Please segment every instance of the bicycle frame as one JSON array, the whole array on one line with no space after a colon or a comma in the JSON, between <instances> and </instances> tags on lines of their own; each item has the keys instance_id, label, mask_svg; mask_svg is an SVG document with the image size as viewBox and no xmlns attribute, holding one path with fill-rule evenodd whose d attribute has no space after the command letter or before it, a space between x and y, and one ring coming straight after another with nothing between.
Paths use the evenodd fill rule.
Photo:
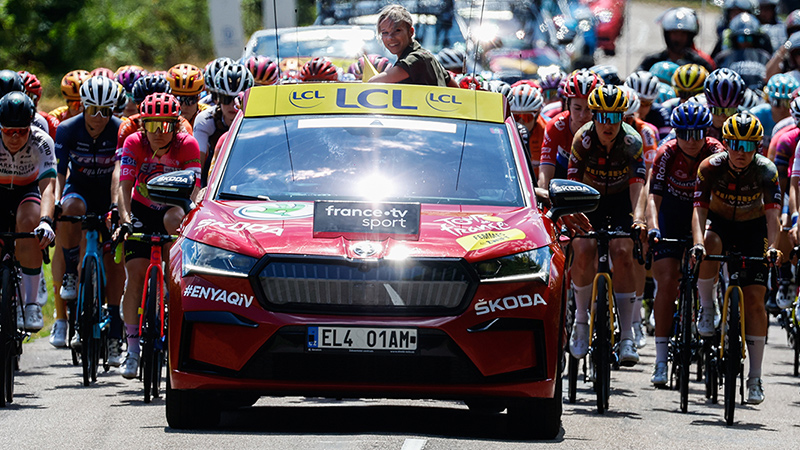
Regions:
<instances>
[{"instance_id":1,"label":"bicycle frame","mask_svg":"<svg viewBox=\"0 0 800 450\"><path fill-rule=\"evenodd\" d=\"M103 299L105 297L104 292L106 284L106 274L104 265L102 252L100 248L100 237L98 231L89 227L86 231L86 247L82 263L82 267L87 267L86 262L93 258L99 271L99 279L101 284L98 291L101 293ZM99 340L101 330L110 326L110 315L106 314L100 323L94 324L92 332L92 337ZM80 283L79 287L78 302L78 311L83 311L84 287L84 283Z\"/></svg>"},{"instance_id":2,"label":"bicycle frame","mask_svg":"<svg viewBox=\"0 0 800 450\"><path fill-rule=\"evenodd\" d=\"M159 236L151 236L149 240L151 247L151 251L150 262L145 272L147 274L150 274L152 268L157 268L156 272L158 297L160 316L160 322L159 338L163 340L165 327L164 319L165 315L164 288L164 276L162 266L163 259L162 256L162 245L172 241ZM145 280L145 287L143 291L141 304L139 310L139 333L142 334L142 330L144 319L144 314L146 306L147 294L146 284L148 280L146 275Z\"/></svg>"}]
</instances>

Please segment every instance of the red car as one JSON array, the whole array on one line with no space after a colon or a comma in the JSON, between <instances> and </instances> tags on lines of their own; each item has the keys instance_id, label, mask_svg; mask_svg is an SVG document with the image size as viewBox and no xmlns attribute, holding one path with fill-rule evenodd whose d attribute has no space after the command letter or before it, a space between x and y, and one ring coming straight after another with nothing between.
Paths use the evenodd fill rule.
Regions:
<instances>
[{"instance_id":1,"label":"red car","mask_svg":"<svg viewBox=\"0 0 800 450\"><path fill-rule=\"evenodd\" d=\"M599 48L603 49L606 54L613 56L616 51L616 41L622 30L625 18L625 14L626 0L583 0L591 10L595 18L595 31L597 39L597 44Z\"/></svg>"},{"instance_id":2,"label":"red car","mask_svg":"<svg viewBox=\"0 0 800 450\"><path fill-rule=\"evenodd\" d=\"M516 436L553 438L560 432L562 359L564 342L564 255L557 242L553 220L537 208L528 164L505 99L500 94L428 86L329 83L259 87L251 89L212 170L204 199L188 214L170 254L169 287L167 419L170 427L187 428L214 425L222 408L252 404L261 396L285 396L459 399L475 409L508 410L508 427ZM588 208L585 185L565 182L550 189L559 213Z\"/></svg>"}]
</instances>

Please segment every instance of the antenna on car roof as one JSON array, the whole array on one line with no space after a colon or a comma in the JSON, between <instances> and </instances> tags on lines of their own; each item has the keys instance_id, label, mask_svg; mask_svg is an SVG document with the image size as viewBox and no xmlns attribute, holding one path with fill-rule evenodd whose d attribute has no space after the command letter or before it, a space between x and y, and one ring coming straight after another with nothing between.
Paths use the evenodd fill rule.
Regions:
<instances>
[{"instance_id":1,"label":"antenna on car roof","mask_svg":"<svg viewBox=\"0 0 800 450\"><path fill-rule=\"evenodd\" d=\"M277 58L278 80L278 84L280 84L281 77L280 56L280 51L279 49L280 47L277 20L276 0L273 0L273 5L274 25L275 31L276 53Z\"/></svg>"},{"instance_id":2,"label":"antenna on car roof","mask_svg":"<svg viewBox=\"0 0 800 450\"><path fill-rule=\"evenodd\" d=\"M473 74L473 84L475 79L475 72L477 64L478 54L479 45L475 45L474 57L473 64L473 69L471 73ZM482 25L482 21L484 13L485 7L485 0L482 0L481 12L479 22L479 32ZM470 19L470 24L472 19L472 5L474 2L474 0L471 4Z\"/></svg>"}]
</instances>

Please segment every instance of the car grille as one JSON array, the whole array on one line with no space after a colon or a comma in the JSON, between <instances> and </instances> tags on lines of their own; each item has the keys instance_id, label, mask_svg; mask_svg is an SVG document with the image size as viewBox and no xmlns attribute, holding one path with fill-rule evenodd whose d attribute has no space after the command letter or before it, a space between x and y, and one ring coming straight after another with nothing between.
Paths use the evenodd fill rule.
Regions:
<instances>
[{"instance_id":1,"label":"car grille","mask_svg":"<svg viewBox=\"0 0 800 450\"><path fill-rule=\"evenodd\" d=\"M466 307L477 285L477 278L466 263L459 259L409 259L401 261L354 261L341 258L283 256L267 257L259 264L253 284L260 303L268 310L342 314L395 315L425 315L452 314L460 312Z\"/></svg>"}]
</instances>

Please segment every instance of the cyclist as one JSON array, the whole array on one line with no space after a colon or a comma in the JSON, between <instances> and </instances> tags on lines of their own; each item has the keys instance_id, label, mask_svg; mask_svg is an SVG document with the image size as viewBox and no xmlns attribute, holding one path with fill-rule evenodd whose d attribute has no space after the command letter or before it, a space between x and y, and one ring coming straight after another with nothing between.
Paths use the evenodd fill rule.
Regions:
<instances>
[{"instance_id":1,"label":"cyclist","mask_svg":"<svg viewBox=\"0 0 800 450\"><path fill-rule=\"evenodd\" d=\"M141 104L148 95L159 92L164 93L171 93L170 83L164 78L158 75L150 74L141 78L134 84L133 93L133 100L137 106ZM141 115L138 113L124 119L120 127L117 142L117 148L121 148L126 138L141 129ZM191 134L192 132L192 126L182 115L179 119L179 126L181 130Z\"/></svg>"},{"instance_id":2,"label":"cyclist","mask_svg":"<svg viewBox=\"0 0 800 450\"><path fill-rule=\"evenodd\" d=\"M746 88L744 80L733 70L726 68L720 68L710 73L704 83L704 90L706 101L710 110L712 119L712 123L706 131L707 136L713 137L718 140L722 138L722 127L726 119L738 112L738 107L742 102Z\"/></svg>"},{"instance_id":3,"label":"cyclist","mask_svg":"<svg viewBox=\"0 0 800 450\"><path fill-rule=\"evenodd\" d=\"M209 107L204 104L199 104L200 95L203 91L205 87L204 78L202 73L196 66L189 64L177 64L169 69L166 79L170 86L172 94L178 99L181 104L181 116L192 125L199 112Z\"/></svg>"},{"instance_id":4,"label":"cyclist","mask_svg":"<svg viewBox=\"0 0 800 450\"><path fill-rule=\"evenodd\" d=\"M276 62L265 56L256 55L249 57L244 64L253 76L255 85L258 86L274 85L278 82L279 74L279 68ZM360 75L356 77L360 79Z\"/></svg>"},{"instance_id":5,"label":"cyclist","mask_svg":"<svg viewBox=\"0 0 800 450\"><path fill-rule=\"evenodd\" d=\"M18 73L7 69L0 70L0 98L5 95L11 92L24 92L25 88L22 76ZM49 134L49 123L44 117L35 113L32 124Z\"/></svg>"},{"instance_id":6,"label":"cyclist","mask_svg":"<svg viewBox=\"0 0 800 450\"><path fill-rule=\"evenodd\" d=\"M153 202L148 196L145 186L148 180L155 176L177 170L192 169L200 172L200 153L194 137L177 129L180 105L176 98L167 93L155 93L146 97L140 107L142 122L144 130L128 137L119 152L121 165L119 193L119 210L122 233L128 234L134 232L176 234L184 214L181 209ZM121 375L129 380L137 376L139 360L139 316L138 309L141 303L145 273L149 263L150 245L127 240L125 244L125 265L128 278L123 299L124 316L128 347Z\"/></svg>"},{"instance_id":7,"label":"cyclist","mask_svg":"<svg viewBox=\"0 0 800 450\"><path fill-rule=\"evenodd\" d=\"M694 44L694 39L699 30L699 26L696 14L692 9L684 7L670 9L665 12L661 19L661 25L666 45L666 49L660 52L648 55L643 60L637 70L647 70L659 61L671 61L679 65L692 64L698 64L710 71L715 68L712 61L706 55L699 52Z\"/></svg>"},{"instance_id":8,"label":"cyclist","mask_svg":"<svg viewBox=\"0 0 800 450\"><path fill-rule=\"evenodd\" d=\"M787 37L785 25L777 13L777 6L780 0L759 0L759 9L757 17L762 25L761 28L764 33L769 39L772 48L777 49L784 43Z\"/></svg>"},{"instance_id":9,"label":"cyclist","mask_svg":"<svg viewBox=\"0 0 800 450\"><path fill-rule=\"evenodd\" d=\"M0 98L0 181L4 194L0 199L0 225L3 229L21 232L38 232L41 236L38 243L29 238L16 241L16 253L22 274L21 288L23 309L22 323L18 320L18 326L32 332L39 331L43 326L42 308L37 302L37 292L41 277L42 255L40 250L46 247L54 238L53 226L55 175L56 164L52 140L47 133L30 125L36 112L32 100L22 92L11 92Z\"/></svg>"},{"instance_id":10,"label":"cyclist","mask_svg":"<svg viewBox=\"0 0 800 450\"><path fill-rule=\"evenodd\" d=\"M669 114L663 106L655 101L659 93L659 81L657 77L651 73L646 71L636 71L628 76L625 81L625 85L634 90L638 96L640 104L637 114L639 118L656 127L659 139L667 135L671 129L669 125Z\"/></svg>"},{"instance_id":11,"label":"cyclist","mask_svg":"<svg viewBox=\"0 0 800 450\"><path fill-rule=\"evenodd\" d=\"M42 97L43 90L40 82L34 74L25 71L18 72L22 79L23 83L24 91L33 101L35 107L38 108L39 101ZM44 118L48 126L48 132L53 140L55 137L56 129L59 123L57 119L45 112L37 110L37 114L43 118Z\"/></svg>"},{"instance_id":12,"label":"cyclist","mask_svg":"<svg viewBox=\"0 0 800 450\"><path fill-rule=\"evenodd\" d=\"M564 87L564 96L566 100L566 110L557 115L551 120L547 124L543 138L540 160L538 185L540 189L546 191L552 178L567 179L567 171L574 135L582 126L591 120L592 113L588 106L588 96L598 86L603 84L602 79L596 74L585 69L580 69L572 73L567 77Z\"/></svg>"},{"instance_id":13,"label":"cyclist","mask_svg":"<svg viewBox=\"0 0 800 450\"><path fill-rule=\"evenodd\" d=\"M452 74L463 74L467 72L466 66L467 64L467 55L463 50L455 48L444 48L436 54L436 58L445 70L446 70Z\"/></svg>"},{"instance_id":14,"label":"cyclist","mask_svg":"<svg viewBox=\"0 0 800 450\"><path fill-rule=\"evenodd\" d=\"M780 227L779 218L782 203L777 171L773 163L757 152L763 137L763 127L754 115L746 112L729 117L723 126L723 142L727 151L713 155L701 162L698 172L692 221L694 255L717 254L727 250L737 251L747 256L761 257L766 254L773 261L779 262L782 254L776 247ZM765 263L747 264L746 272L740 282L744 295L745 338L749 357L749 373L747 383L747 403L758 404L764 400L761 369L768 323L764 303L768 271ZM716 321L715 280L719 272L719 263L705 261L701 263L697 287L701 306L697 330L701 336L713 335Z\"/></svg>"},{"instance_id":15,"label":"cyclist","mask_svg":"<svg viewBox=\"0 0 800 450\"><path fill-rule=\"evenodd\" d=\"M675 106L686 101L690 98L703 92L705 80L709 73L703 66L692 64L688 64L678 68L673 75L671 82L677 97L663 103L663 106L671 113Z\"/></svg>"},{"instance_id":16,"label":"cyclist","mask_svg":"<svg viewBox=\"0 0 800 450\"><path fill-rule=\"evenodd\" d=\"M414 37L414 30L412 18L409 12L401 5L388 5L380 11L377 24L377 30L384 45L390 53L399 57L393 67L373 77L370 82L415 84L457 87L455 81L430 52L422 48Z\"/></svg>"},{"instance_id":17,"label":"cyclist","mask_svg":"<svg viewBox=\"0 0 800 450\"><path fill-rule=\"evenodd\" d=\"M731 43L729 48L722 51L714 57L718 67L727 67L737 72L745 81L748 86L756 86L760 88L763 84L766 77L767 65L771 57L772 50L768 40L760 31L760 25L753 15L746 13L742 13L732 20L730 31Z\"/></svg>"},{"instance_id":18,"label":"cyclist","mask_svg":"<svg viewBox=\"0 0 800 450\"><path fill-rule=\"evenodd\" d=\"M649 176L648 217L649 230L648 235L653 246L653 272L657 285L654 309L656 322L655 326L656 360L651 381L654 385L663 386L668 381L667 363L669 338L678 290L680 274L680 260L684 250L678 245L659 242L661 238L679 239L691 236L691 216L697 170L700 162L712 154L724 151L722 143L707 134L713 119L708 109L700 104L690 101L677 106L672 114L671 125L676 129L676 139L670 140L660 147Z\"/></svg>"},{"instance_id":19,"label":"cyclist","mask_svg":"<svg viewBox=\"0 0 800 450\"><path fill-rule=\"evenodd\" d=\"M89 72L84 70L74 70L64 75L61 81L61 91L62 95L66 101L66 105L55 109L48 113L60 122L80 114L82 110L82 103L80 97L80 87L83 82L89 78Z\"/></svg>"},{"instance_id":20,"label":"cyclist","mask_svg":"<svg viewBox=\"0 0 800 450\"><path fill-rule=\"evenodd\" d=\"M199 145L202 164L201 179L201 185L205 186L211 161L213 157L216 145L220 138L229 128L238 111L234 101L237 95L253 86L253 76L244 65L239 64L225 65L216 76L214 83L215 88L216 106L201 112L195 120L195 137Z\"/></svg>"},{"instance_id":21,"label":"cyclist","mask_svg":"<svg viewBox=\"0 0 800 450\"><path fill-rule=\"evenodd\" d=\"M548 120L564 110L564 103L562 99L563 89L563 85L568 75L557 68L555 70L547 71L539 70L540 78L539 82L545 105L542 110L541 114Z\"/></svg>"},{"instance_id":22,"label":"cyclist","mask_svg":"<svg viewBox=\"0 0 800 450\"><path fill-rule=\"evenodd\" d=\"M138 111L138 104L133 99L133 88L137 80L146 75L146 71L142 68L138 66L127 65L119 68L115 74L115 78L124 88L126 94L127 100L124 107L122 115L124 117L128 117L137 113Z\"/></svg>"},{"instance_id":23,"label":"cyclist","mask_svg":"<svg viewBox=\"0 0 800 450\"><path fill-rule=\"evenodd\" d=\"M766 73L766 77L769 78L778 73L788 72L800 81L800 72L797 70L800 65L800 34L796 34L800 29L800 10L795 10L788 15L785 22L787 40L781 45L777 47L775 53L767 64Z\"/></svg>"},{"instance_id":24,"label":"cyclist","mask_svg":"<svg viewBox=\"0 0 800 450\"><path fill-rule=\"evenodd\" d=\"M103 215L116 207L118 188L112 182L118 134L121 120L112 116L112 108L116 105L119 89L118 82L104 76L94 76L85 81L81 87L83 114L64 121L58 128L55 149L58 160L56 198L60 202L63 214L72 215L96 214ZM120 317L120 302L125 278L124 267L114 263L109 253L104 259L106 278L107 307L111 318L110 333L109 364L116 367L121 363L121 352L122 324ZM65 266L59 294L62 300L73 300L77 298L78 272L83 235L80 223L62 222L59 227L59 241L64 258ZM51 343L58 344L65 342L67 329L65 310L56 310L57 319L53 327ZM76 349L80 344L80 337L76 332L70 344Z\"/></svg>"},{"instance_id":25,"label":"cyclist","mask_svg":"<svg viewBox=\"0 0 800 450\"><path fill-rule=\"evenodd\" d=\"M515 121L524 127L528 136L528 145L526 149L529 160L528 162L534 178L538 177L540 156L541 149L544 132L547 123L540 113L544 102L540 90L525 84L522 84L510 89L510 109L514 116Z\"/></svg>"},{"instance_id":26,"label":"cyclist","mask_svg":"<svg viewBox=\"0 0 800 450\"><path fill-rule=\"evenodd\" d=\"M612 229L621 228L638 233L644 230L644 212L639 200L647 171L642 156L642 142L638 132L622 120L623 113L628 107L627 97L619 87L604 85L593 90L588 99L588 105L592 113L592 120L578 129L573 141L569 164L569 179L583 182L597 189L601 195L600 206L594 211L586 214L593 228L608 226ZM615 296L619 312L619 326L621 337L619 349L619 361L622 366L633 366L640 360L633 341L632 317L636 294L633 267L632 242L627 239L617 239L610 242L610 253L614 266ZM580 359L587 354L589 333L588 321L593 279L596 273L597 253L596 241L578 239L572 242L574 254L571 270L576 307L575 323L569 343L571 355Z\"/></svg>"},{"instance_id":27,"label":"cyclist","mask_svg":"<svg viewBox=\"0 0 800 450\"><path fill-rule=\"evenodd\" d=\"M762 149L766 151L768 147L772 134L774 126L782 120L790 116L789 108L792 98L792 94L800 85L793 77L787 74L777 74L772 77L767 84L766 91L769 103L759 105L751 109L752 114L758 118L764 128L764 139L762 143Z\"/></svg>"}]
</instances>

